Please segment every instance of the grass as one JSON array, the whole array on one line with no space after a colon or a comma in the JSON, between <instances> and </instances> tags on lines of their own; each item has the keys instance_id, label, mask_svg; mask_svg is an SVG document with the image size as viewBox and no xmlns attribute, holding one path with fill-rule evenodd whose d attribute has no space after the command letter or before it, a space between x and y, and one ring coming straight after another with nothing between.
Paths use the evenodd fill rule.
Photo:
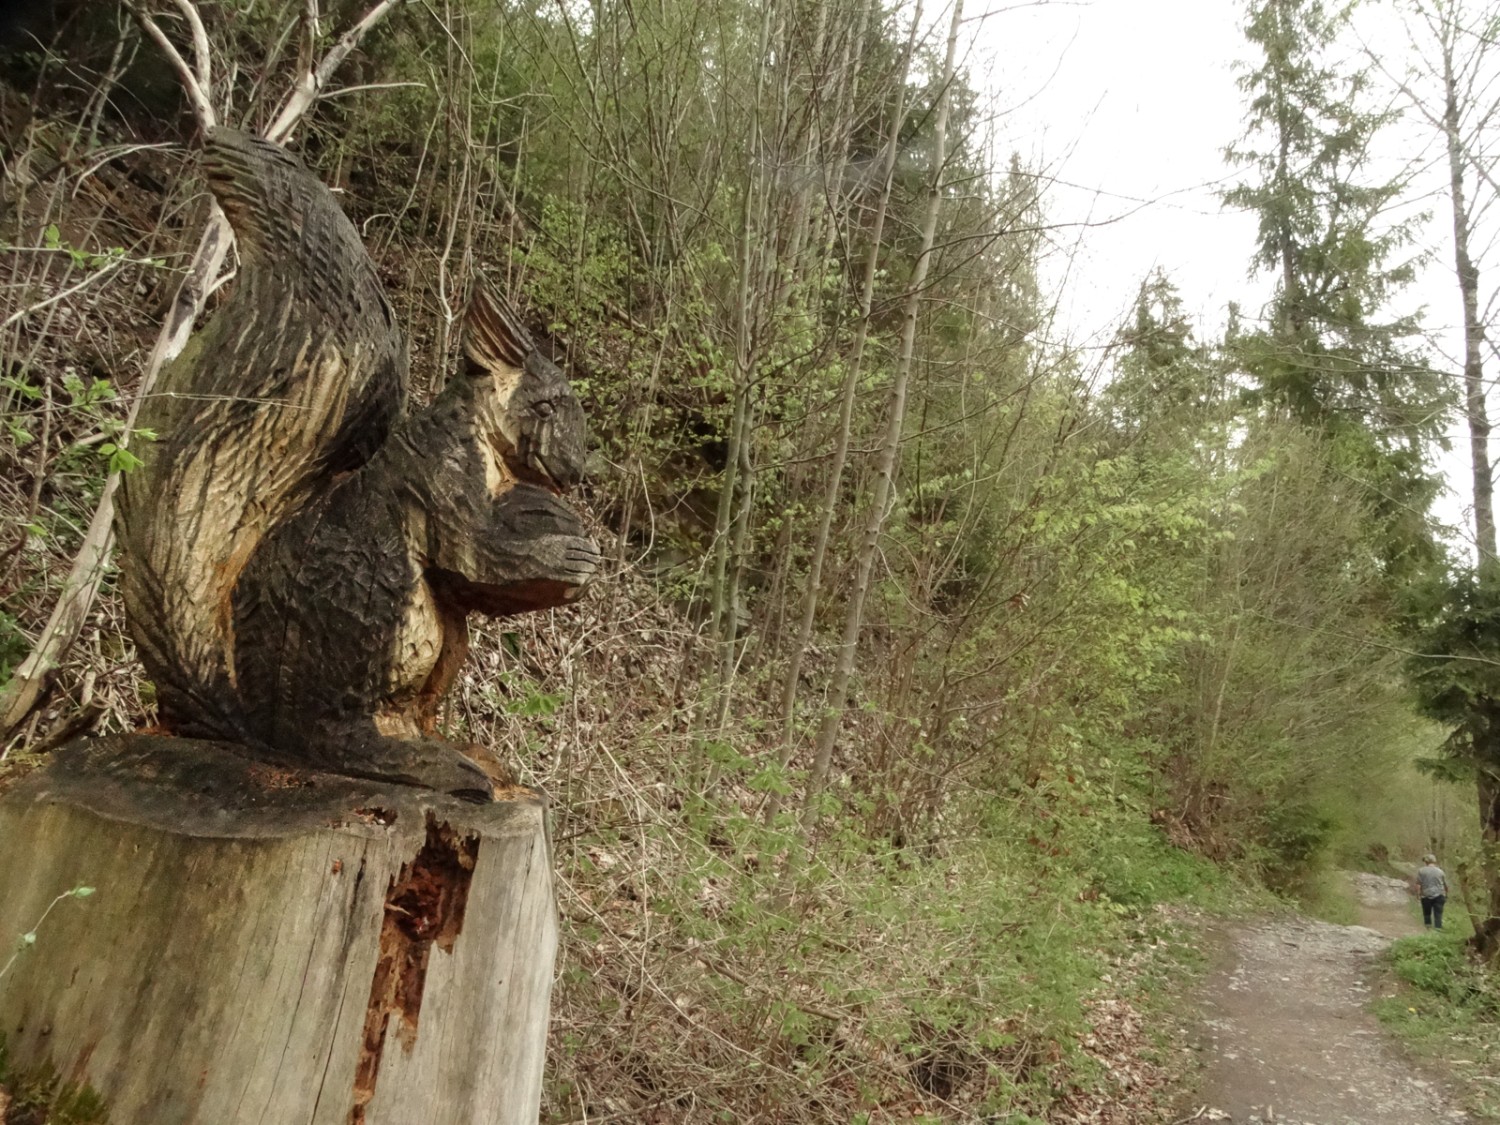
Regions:
<instances>
[{"instance_id":1,"label":"grass","mask_svg":"<svg viewBox=\"0 0 1500 1125\"><path fill-rule=\"evenodd\" d=\"M1035 795L1028 789L999 811L977 803L961 842L924 854L888 848L864 835L858 816L842 811L828 815L818 853L793 860L795 838L726 802L688 802L669 831L589 839L564 875L565 892L594 909L565 921L544 1121L577 1121L593 1090L610 1089L646 1105L670 1096L677 1121L1039 1121L1113 1111L1115 1120L1147 1121L1153 1101L1164 1105L1183 1069L1183 1042L1158 1034L1201 968L1201 943L1192 912L1236 913L1251 892L1236 876L1174 846L1142 814L1059 785ZM646 960L637 935L669 930L689 955ZM617 892L626 866L637 890L628 897Z\"/></svg>"},{"instance_id":2,"label":"grass","mask_svg":"<svg viewBox=\"0 0 1500 1125\"><path fill-rule=\"evenodd\" d=\"M1394 943L1387 955L1396 979L1391 989L1374 1003L1375 1014L1417 1053L1441 1063L1454 1079L1454 1090L1479 1120L1500 1121L1500 1090L1493 1080L1500 1062L1500 985L1468 955L1466 928L1455 927L1402 939Z\"/></svg>"}]
</instances>

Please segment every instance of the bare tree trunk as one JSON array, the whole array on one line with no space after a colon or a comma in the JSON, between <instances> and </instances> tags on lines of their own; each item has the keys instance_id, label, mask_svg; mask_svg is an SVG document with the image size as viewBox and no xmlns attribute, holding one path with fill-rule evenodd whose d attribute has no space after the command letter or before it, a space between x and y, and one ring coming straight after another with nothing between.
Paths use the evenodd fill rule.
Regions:
<instances>
[{"instance_id":1,"label":"bare tree trunk","mask_svg":"<svg viewBox=\"0 0 1500 1125\"><path fill-rule=\"evenodd\" d=\"M1477 796L1481 835L1478 879L1466 880L1466 900L1475 932L1474 942L1481 956L1493 962L1500 952L1500 778L1487 763L1500 760L1495 754L1483 756L1479 766L1477 781Z\"/></svg>"},{"instance_id":2,"label":"bare tree trunk","mask_svg":"<svg viewBox=\"0 0 1500 1125\"><path fill-rule=\"evenodd\" d=\"M1459 29L1457 12L1443 5L1437 9L1444 100L1441 122L1449 165L1455 268L1463 310L1465 414L1470 438L1473 514L1477 570L1482 586L1497 579L1496 532L1493 499L1493 471L1489 452L1490 424L1487 413L1482 355L1484 328L1479 312L1479 268L1470 251L1473 217L1464 179L1472 160L1462 135L1460 97L1454 55ZM1500 757L1500 746L1476 733L1475 746L1478 753L1477 792L1481 833L1480 870L1484 887L1482 903L1473 901L1468 908L1475 921L1476 945L1482 955L1493 960L1500 952L1500 782L1494 772ZM1473 725L1489 726L1479 717Z\"/></svg>"},{"instance_id":3,"label":"bare tree trunk","mask_svg":"<svg viewBox=\"0 0 1500 1125\"><path fill-rule=\"evenodd\" d=\"M820 799L830 771L833 748L843 717L863 623L863 612L897 471L920 304L933 253L936 229L941 209L951 87L955 73L958 33L962 19L962 0L954 2L934 122L933 163L919 251L906 295L901 346L891 389L886 432L878 455L867 522L858 554L854 584L846 614L843 637L825 714L819 731L815 761L809 780L803 814L804 828L810 830L816 824Z\"/></svg>"},{"instance_id":4,"label":"bare tree trunk","mask_svg":"<svg viewBox=\"0 0 1500 1125\"><path fill-rule=\"evenodd\" d=\"M1479 270L1470 249L1471 219L1464 182L1466 159L1461 131L1457 89L1453 66L1453 44L1450 37L1443 44L1444 113L1442 121L1448 156L1456 274L1461 296L1465 345L1464 360L1465 411L1469 432L1472 470L1475 541L1481 575L1493 571L1496 560L1496 532L1493 502L1493 476L1489 452L1490 424L1487 414L1481 349L1485 330L1479 314Z\"/></svg>"},{"instance_id":5,"label":"bare tree trunk","mask_svg":"<svg viewBox=\"0 0 1500 1125\"><path fill-rule=\"evenodd\" d=\"M1284 343L1291 340L1301 325L1301 301L1295 249L1293 243L1289 217L1285 217L1278 223L1278 246L1282 279L1281 329L1285 338ZM1284 193L1290 176L1289 153L1291 138L1284 82L1278 81L1274 83L1278 147L1275 183L1279 191ZM1285 13L1282 5L1279 1L1274 7L1277 20L1278 36L1284 39L1287 35Z\"/></svg>"},{"instance_id":6,"label":"bare tree trunk","mask_svg":"<svg viewBox=\"0 0 1500 1125\"><path fill-rule=\"evenodd\" d=\"M754 333L756 320L752 306L758 295L757 264L763 251L757 241L764 228L764 195L769 190L764 165L762 117L767 52L774 7L768 3L763 10L746 156L746 170L741 217L732 418L723 480L716 516L712 594L712 629L721 646L720 667L721 691L727 690L727 675L730 667L737 608L730 603L730 562L740 489L748 489L749 456L744 444L750 440L751 389L756 361Z\"/></svg>"},{"instance_id":7,"label":"bare tree trunk","mask_svg":"<svg viewBox=\"0 0 1500 1125\"><path fill-rule=\"evenodd\" d=\"M858 323L841 390L839 420L805 584L797 638L791 650L783 679L780 703L782 727L781 766L789 764L795 747L794 718L803 657L812 637L831 528L847 462L856 397L862 370L882 238L894 181L894 170L900 134L906 120L906 83L922 13L922 2L918 0L902 61L893 114L882 157L882 186L871 230L862 281Z\"/></svg>"}]
</instances>

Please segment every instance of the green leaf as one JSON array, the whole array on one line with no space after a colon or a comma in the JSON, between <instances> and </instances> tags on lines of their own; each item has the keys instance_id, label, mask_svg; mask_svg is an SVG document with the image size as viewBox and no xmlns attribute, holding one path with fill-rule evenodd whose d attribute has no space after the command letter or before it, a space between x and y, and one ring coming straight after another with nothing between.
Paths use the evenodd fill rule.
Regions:
<instances>
[{"instance_id":1,"label":"green leaf","mask_svg":"<svg viewBox=\"0 0 1500 1125\"><path fill-rule=\"evenodd\" d=\"M143 463L140 458L127 449L112 442L105 442L100 445L100 454L108 459L109 468L111 472L127 473L139 467Z\"/></svg>"}]
</instances>

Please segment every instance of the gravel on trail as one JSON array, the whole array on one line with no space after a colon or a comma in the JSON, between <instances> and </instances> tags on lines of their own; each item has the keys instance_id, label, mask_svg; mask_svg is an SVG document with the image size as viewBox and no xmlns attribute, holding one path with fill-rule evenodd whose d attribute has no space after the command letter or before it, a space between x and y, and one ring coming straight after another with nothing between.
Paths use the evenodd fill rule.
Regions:
<instances>
[{"instance_id":1,"label":"gravel on trail","mask_svg":"<svg viewBox=\"0 0 1500 1125\"><path fill-rule=\"evenodd\" d=\"M1241 1125L1433 1125L1467 1121L1468 1115L1444 1096L1441 1079L1404 1054L1367 1009L1372 963L1394 938L1418 931L1404 881L1363 874L1350 876L1365 925L1343 926L1297 917L1265 919L1236 927L1225 935L1220 963L1205 984L1201 1041L1206 1065L1199 1112L1183 1120L1231 1122Z\"/></svg>"}]
</instances>

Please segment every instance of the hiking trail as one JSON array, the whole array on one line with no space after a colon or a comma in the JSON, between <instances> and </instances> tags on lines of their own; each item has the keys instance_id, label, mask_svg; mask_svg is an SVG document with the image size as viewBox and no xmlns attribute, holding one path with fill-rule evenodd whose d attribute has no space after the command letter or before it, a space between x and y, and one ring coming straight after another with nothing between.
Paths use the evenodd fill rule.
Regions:
<instances>
[{"instance_id":1,"label":"hiking trail","mask_svg":"<svg viewBox=\"0 0 1500 1125\"><path fill-rule=\"evenodd\" d=\"M1471 1120L1443 1088L1443 1080L1406 1055L1366 1008L1374 987L1369 969L1392 939L1421 931L1403 880L1350 873L1361 925L1344 926L1298 917L1264 919L1234 927L1224 934L1219 959L1203 989L1201 1040L1205 1067L1198 1114L1184 1119L1255 1125L1434 1125Z\"/></svg>"}]
</instances>

